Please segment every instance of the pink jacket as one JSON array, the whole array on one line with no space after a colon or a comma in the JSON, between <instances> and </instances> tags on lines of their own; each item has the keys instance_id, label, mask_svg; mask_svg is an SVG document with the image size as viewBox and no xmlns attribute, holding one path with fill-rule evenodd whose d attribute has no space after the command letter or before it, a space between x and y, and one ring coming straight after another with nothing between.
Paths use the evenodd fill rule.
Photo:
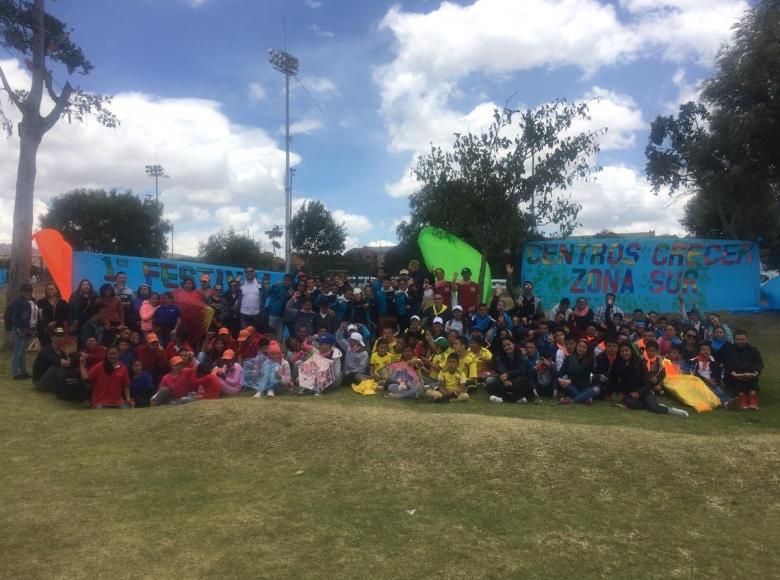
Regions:
<instances>
[{"instance_id":1,"label":"pink jacket","mask_svg":"<svg viewBox=\"0 0 780 580\"><path fill-rule=\"evenodd\" d=\"M153 316L156 308L152 306L148 300L144 300L141 306L139 311L140 319L140 326L142 331L147 332L151 332L153 328L152 321Z\"/></svg>"},{"instance_id":2,"label":"pink jacket","mask_svg":"<svg viewBox=\"0 0 780 580\"><path fill-rule=\"evenodd\" d=\"M241 390L243 379L243 371L242 366L238 363L234 363L231 365L226 365L216 370L223 371L225 378L219 378L220 384L220 389L223 395L230 396L237 395Z\"/></svg>"}]
</instances>

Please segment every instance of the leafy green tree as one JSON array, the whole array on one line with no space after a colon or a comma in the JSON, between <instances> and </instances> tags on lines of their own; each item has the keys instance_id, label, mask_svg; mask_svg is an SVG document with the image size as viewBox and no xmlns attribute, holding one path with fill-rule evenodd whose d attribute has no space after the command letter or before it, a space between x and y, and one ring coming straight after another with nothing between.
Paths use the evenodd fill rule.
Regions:
<instances>
[{"instance_id":1,"label":"leafy green tree","mask_svg":"<svg viewBox=\"0 0 780 580\"><path fill-rule=\"evenodd\" d=\"M721 49L713 77L706 81L700 101L682 104L676 115L658 116L652 123L646 154L646 173L655 194L665 190L671 196L685 196L689 198L682 221L683 226L695 235L718 238L736 238L761 241L771 264L779 266L780 242L780 151L776 143L780 130L780 2L764 0L751 9L735 28L733 42Z\"/></svg>"},{"instance_id":2,"label":"leafy green tree","mask_svg":"<svg viewBox=\"0 0 780 580\"><path fill-rule=\"evenodd\" d=\"M602 131L576 133L571 130L574 122L589 119L587 104L560 100L534 109L514 110L507 108L495 110L491 125L480 134L456 134L451 150L433 146L429 153L419 158L413 174L421 185L421 189L410 197L411 221L398 226L398 235L403 243L425 226L436 226L462 238L480 250L482 257L478 283L482 287L488 258L518 252L523 241L538 234L541 229L557 228L560 235L568 235L574 230L580 206L560 193L591 172L590 161L598 151L598 137Z\"/></svg>"},{"instance_id":3,"label":"leafy green tree","mask_svg":"<svg viewBox=\"0 0 780 580\"><path fill-rule=\"evenodd\" d=\"M41 227L57 229L76 250L83 251L114 253L136 256L160 258L167 250L166 234L170 231L170 224L162 219L163 205L148 199L143 201L131 191L123 192L88 189L78 189L52 199L46 213L40 216Z\"/></svg>"},{"instance_id":4,"label":"leafy green tree","mask_svg":"<svg viewBox=\"0 0 780 580\"><path fill-rule=\"evenodd\" d=\"M307 260L314 256L334 256L342 253L345 247L346 231L344 225L337 224L332 216L331 212L327 210L322 202L316 201L305 202L293 217L290 224L291 232L291 244L294 251L300 254Z\"/></svg>"},{"instance_id":5,"label":"leafy green tree","mask_svg":"<svg viewBox=\"0 0 780 580\"><path fill-rule=\"evenodd\" d=\"M70 38L70 31L66 24L44 11L44 0L0 0L0 46L9 53L19 55L29 69L32 79L28 89L13 88L0 67L0 90L5 91L12 105L20 111L22 119L17 128L20 139L20 147L16 185L11 255L11 266L9 270L8 295L13 297L18 291L19 285L28 279L31 263L31 243L37 152L44 135L63 117L83 121L88 115L104 126L114 127L119 123L108 107L111 98L83 91L66 81L61 91L56 93L51 70L47 68L47 60L63 66L69 74L88 74L93 67L81 50ZM55 103L52 109L45 115L40 111L44 93ZM12 124L8 116L0 110L0 124L10 136Z\"/></svg>"},{"instance_id":6,"label":"leafy green tree","mask_svg":"<svg viewBox=\"0 0 780 580\"><path fill-rule=\"evenodd\" d=\"M274 259L271 254L262 250L261 243L248 235L236 232L232 227L209 236L207 240L199 244L199 256L209 263L230 266L253 266L258 269L269 270L274 268Z\"/></svg>"}]
</instances>

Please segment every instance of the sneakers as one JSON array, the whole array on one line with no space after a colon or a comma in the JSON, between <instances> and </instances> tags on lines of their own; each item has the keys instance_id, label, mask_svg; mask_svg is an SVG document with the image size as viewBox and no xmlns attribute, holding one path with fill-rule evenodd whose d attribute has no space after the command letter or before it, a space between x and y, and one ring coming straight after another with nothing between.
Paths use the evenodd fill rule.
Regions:
<instances>
[{"instance_id":1,"label":"sneakers","mask_svg":"<svg viewBox=\"0 0 780 580\"><path fill-rule=\"evenodd\" d=\"M489 401L495 403L502 403L504 402L503 398L493 395L492 394L489 398Z\"/></svg>"},{"instance_id":2,"label":"sneakers","mask_svg":"<svg viewBox=\"0 0 780 580\"><path fill-rule=\"evenodd\" d=\"M748 403L748 408L751 410L759 410L758 400L757 393L753 393L748 395L749 402Z\"/></svg>"},{"instance_id":3,"label":"sneakers","mask_svg":"<svg viewBox=\"0 0 780 580\"><path fill-rule=\"evenodd\" d=\"M538 405L543 404L543 400L541 397L537 396L535 397L534 403Z\"/></svg>"},{"instance_id":4,"label":"sneakers","mask_svg":"<svg viewBox=\"0 0 780 580\"><path fill-rule=\"evenodd\" d=\"M689 417L689 413L685 410L673 407L668 407L668 414L671 416L679 417L683 418L687 418Z\"/></svg>"},{"instance_id":5,"label":"sneakers","mask_svg":"<svg viewBox=\"0 0 780 580\"><path fill-rule=\"evenodd\" d=\"M739 409L742 410L746 410L749 408L748 403L748 398L746 393L739 393Z\"/></svg>"},{"instance_id":6,"label":"sneakers","mask_svg":"<svg viewBox=\"0 0 780 580\"><path fill-rule=\"evenodd\" d=\"M585 405L592 406L594 403L592 398L589 398L583 402Z\"/></svg>"},{"instance_id":7,"label":"sneakers","mask_svg":"<svg viewBox=\"0 0 780 580\"><path fill-rule=\"evenodd\" d=\"M572 405L573 403L572 399L568 397L562 397L560 400L560 404L563 405Z\"/></svg>"},{"instance_id":8,"label":"sneakers","mask_svg":"<svg viewBox=\"0 0 780 580\"><path fill-rule=\"evenodd\" d=\"M432 402L435 404L440 404L449 403L450 401L449 397L439 396L441 397L433 398Z\"/></svg>"},{"instance_id":9,"label":"sneakers","mask_svg":"<svg viewBox=\"0 0 780 580\"><path fill-rule=\"evenodd\" d=\"M515 402L518 404L527 404L528 402L527 398L526 397L522 397Z\"/></svg>"},{"instance_id":10,"label":"sneakers","mask_svg":"<svg viewBox=\"0 0 780 580\"><path fill-rule=\"evenodd\" d=\"M456 400L458 402L466 402L470 400L470 396L467 393L463 392L457 395Z\"/></svg>"}]
</instances>

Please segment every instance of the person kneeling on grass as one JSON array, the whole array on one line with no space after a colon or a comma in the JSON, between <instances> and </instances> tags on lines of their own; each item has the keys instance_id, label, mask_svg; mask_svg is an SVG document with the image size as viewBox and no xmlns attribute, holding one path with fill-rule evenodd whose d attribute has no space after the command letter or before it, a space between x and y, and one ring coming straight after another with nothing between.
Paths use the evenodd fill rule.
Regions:
<instances>
[{"instance_id":1,"label":"person kneeling on grass","mask_svg":"<svg viewBox=\"0 0 780 580\"><path fill-rule=\"evenodd\" d=\"M278 389L286 388L289 392L292 388L292 382L290 365L283 357L279 344L275 343L267 350L267 358L263 364L262 368L260 381L254 398L260 398L264 395L269 398L274 398Z\"/></svg>"},{"instance_id":2,"label":"person kneeling on grass","mask_svg":"<svg viewBox=\"0 0 780 580\"><path fill-rule=\"evenodd\" d=\"M445 403L453 399L459 402L465 402L469 400L469 396L466 391L466 386L467 378L465 374L459 367L459 357L455 352L448 355L445 368L440 371L438 384L427 389L424 394L427 397L432 399L434 403Z\"/></svg>"},{"instance_id":3,"label":"person kneeling on grass","mask_svg":"<svg viewBox=\"0 0 780 580\"><path fill-rule=\"evenodd\" d=\"M312 393L316 396L321 396L325 391L341 384L341 351L334 347L335 343L335 338L332 334L326 333L318 336L318 343L317 350L313 352L312 356L300 365L298 372L298 394Z\"/></svg>"},{"instance_id":4,"label":"person kneeling on grass","mask_svg":"<svg viewBox=\"0 0 780 580\"><path fill-rule=\"evenodd\" d=\"M623 403L627 408L637 410L646 410L653 413L664 414L680 417L689 417L688 413L684 410L663 405L658 402L654 392L649 383L648 371L646 366L629 343L621 342L618 351L618 358L612 367L610 375L611 390L621 393Z\"/></svg>"},{"instance_id":5,"label":"person kneeling on grass","mask_svg":"<svg viewBox=\"0 0 780 580\"><path fill-rule=\"evenodd\" d=\"M560 376L557 381L567 396L560 398L560 404L567 405L576 403L593 404L593 398L599 395L601 386L591 386L591 371L593 363L589 350L588 339L582 338L576 342L574 353L566 358L560 370Z\"/></svg>"},{"instance_id":6,"label":"person kneeling on grass","mask_svg":"<svg viewBox=\"0 0 780 580\"><path fill-rule=\"evenodd\" d=\"M527 403L532 396L535 403L541 403L542 399L531 386L528 377L528 364L522 353L510 338L503 338L502 343L502 352L496 357L494 366L496 373L486 379L487 389L490 395L489 400L496 403Z\"/></svg>"},{"instance_id":7,"label":"person kneeling on grass","mask_svg":"<svg viewBox=\"0 0 780 580\"><path fill-rule=\"evenodd\" d=\"M119 353L117 347L111 346L106 351L104 360L87 369L86 364L87 356L82 354L79 360L81 379L92 383L91 404L93 409L112 408L128 408L134 404L130 396L130 381L126 367L119 362Z\"/></svg>"}]
</instances>

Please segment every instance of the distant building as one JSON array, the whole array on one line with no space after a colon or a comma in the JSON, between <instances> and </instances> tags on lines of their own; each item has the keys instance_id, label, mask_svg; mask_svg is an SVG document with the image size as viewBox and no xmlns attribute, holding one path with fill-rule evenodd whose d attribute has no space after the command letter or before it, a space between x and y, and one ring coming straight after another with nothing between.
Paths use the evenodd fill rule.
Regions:
<instances>
[{"instance_id":1,"label":"distant building","mask_svg":"<svg viewBox=\"0 0 780 580\"><path fill-rule=\"evenodd\" d=\"M364 261L372 271L384 266L384 261L386 254L395 246L364 246L351 249L344 253L344 257L356 260Z\"/></svg>"}]
</instances>

